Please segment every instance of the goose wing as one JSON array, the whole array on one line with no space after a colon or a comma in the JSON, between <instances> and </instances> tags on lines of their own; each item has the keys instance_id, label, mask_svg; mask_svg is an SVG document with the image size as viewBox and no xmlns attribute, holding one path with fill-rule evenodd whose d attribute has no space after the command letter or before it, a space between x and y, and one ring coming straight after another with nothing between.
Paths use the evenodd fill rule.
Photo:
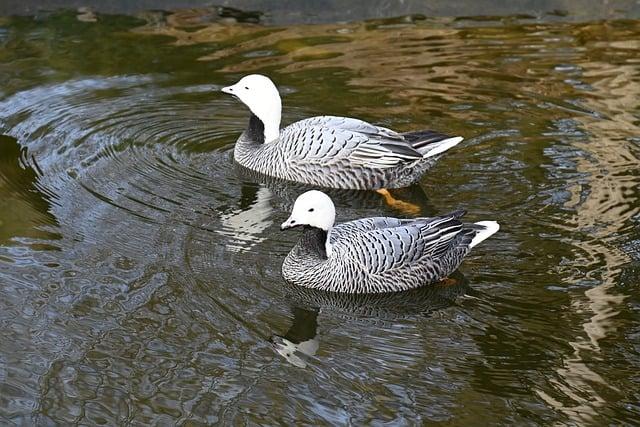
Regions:
<instances>
[{"instance_id":1,"label":"goose wing","mask_svg":"<svg viewBox=\"0 0 640 427\"><path fill-rule=\"evenodd\" d=\"M413 263L425 257L436 259L446 253L454 242L455 238L462 230L463 226L459 218L464 212L458 211L450 214L433 218L423 218L409 221L402 221L399 225L368 229L333 236L332 252L337 259L351 259L358 263L371 274L382 274L394 270L408 267Z\"/></svg>"},{"instance_id":2,"label":"goose wing","mask_svg":"<svg viewBox=\"0 0 640 427\"><path fill-rule=\"evenodd\" d=\"M281 136L283 143L290 147L293 152L292 161L300 161L316 163L328 166L345 160L354 167L385 168L393 167L405 162L414 162L423 158L423 154L417 150L401 135L389 129L375 126L363 121L355 119L330 116L321 116L302 120L283 129Z\"/></svg>"},{"instance_id":3,"label":"goose wing","mask_svg":"<svg viewBox=\"0 0 640 427\"><path fill-rule=\"evenodd\" d=\"M291 125L293 127L315 127L313 126L335 129L347 130L364 134L382 136L391 139L403 140L404 136L390 129L373 125L367 122L358 119L352 118L333 116L316 116L299 121Z\"/></svg>"},{"instance_id":4,"label":"goose wing","mask_svg":"<svg viewBox=\"0 0 640 427\"><path fill-rule=\"evenodd\" d=\"M397 227L406 224L412 223L416 221L415 219L401 219L390 217L371 217L351 221L339 224L332 228L329 238L331 244L342 239L347 239L351 236L367 231L392 227ZM423 218L424 220L428 220L428 218Z\"/></svg>"}]
</instances>

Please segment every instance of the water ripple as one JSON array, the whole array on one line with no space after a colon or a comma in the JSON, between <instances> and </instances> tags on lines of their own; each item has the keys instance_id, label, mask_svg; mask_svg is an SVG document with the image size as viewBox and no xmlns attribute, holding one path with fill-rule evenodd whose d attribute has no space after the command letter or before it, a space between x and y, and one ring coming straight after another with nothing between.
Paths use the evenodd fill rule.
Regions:
<instances>
[{"instance_id":1,"label":"water ripple","mask_svg":"<svg viewBox=\"0 0 640 427\"><path fill-rule=\"evenodd\" d=\"M480 19L404 19L307 26L273 27L203 18L194 10L182 14L158 13L147 26L100 14L97 21L68 29L73 13L7 22L13 31L1 33L0 65L11 77L0 99L0 192L0 276L3 280L0 302L0 413L0 422L26 424L332 423L432 423L578 424L629 423L638 416L632 373L640 367L636 341L638 216L638 111L637 28L633 21L546 24L521 17ZM423 216L466 206L470 220L498 218L503 228L489 243L478 247L461 268L466 278L452 286L426 288L399 296L352 298L289 289L280 279L280 261L299 236L277 230L295 198L304 188L253 175L233 166L231 146L247 120L247 112L217 89L254 70L271 74L283 89L285 123L312 114L349 114L402 130L432 128L466 136L466 141L447 155L419 184L397 195L420 206ZM394 213L375 192L332 192L340 219ZM109 42L95 44L97 29ZM90 63L104 53L106 66ZM191 23L180 27L181 15Z\"/></svg>"}]
</instances>

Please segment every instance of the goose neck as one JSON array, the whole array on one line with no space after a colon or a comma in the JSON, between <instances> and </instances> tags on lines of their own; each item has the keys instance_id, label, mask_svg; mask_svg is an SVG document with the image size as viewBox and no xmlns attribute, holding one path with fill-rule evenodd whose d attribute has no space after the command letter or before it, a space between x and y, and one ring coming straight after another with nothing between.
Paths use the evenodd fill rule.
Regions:
<instances>
[{"instance_id":1,"label":"goose neck","mask_svg":"<svg viewBox=\"0 0 640 427\"><path fill-rule=\"evenodd\" d=\"M306 226L305 227L302 238L300 242L305 251L317 256L322 259L327 259L327 249L328 231L316 227Z\"/></svg>"}]
</instances>

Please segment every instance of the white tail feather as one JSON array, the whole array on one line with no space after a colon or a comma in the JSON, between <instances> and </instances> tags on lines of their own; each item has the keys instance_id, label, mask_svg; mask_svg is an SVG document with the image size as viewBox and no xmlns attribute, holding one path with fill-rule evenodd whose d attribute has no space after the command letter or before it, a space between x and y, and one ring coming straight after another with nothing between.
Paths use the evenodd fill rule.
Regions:
<instances>
[{"instance_id":1,"label":"white tail feather","mask_svg":"<svg viewBox=\"0 0 640 427\"><path fill-rule=\"evenodd\" d=\"M434 156L442 153L448 150L461 142L465 138L458 136L456 137L448 138L438 142L433 145L436 145L422 156L425 158Z\"/></svg>"},{"instance_id":2,"label":"white tail feather","mask_svg":"<svg viewBox=\"0 0 640 427\"><path fill-rule=\"evenodd\" d=\"M497 232L500 228L499 224L495 221L481 221L474 224L484 227L484 230L479 230L470 243L468 248L472 248Z\"/></svg>"}]
</instances>

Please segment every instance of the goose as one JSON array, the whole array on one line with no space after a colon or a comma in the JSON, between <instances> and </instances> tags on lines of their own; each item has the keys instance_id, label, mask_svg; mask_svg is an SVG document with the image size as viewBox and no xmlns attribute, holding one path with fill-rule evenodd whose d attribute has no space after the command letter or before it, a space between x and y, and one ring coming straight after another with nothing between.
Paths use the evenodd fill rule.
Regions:
<instances>
[{"instance_id":1,"label":"goose","mask_svg":"<svg viewBox=\"0 0 640 427\"><path fill-rule=\"evenodd\" d=\"M498 231L500 225L495 221L482 221L466 225L459 220L466 212L462 210L431 218L398 219L390 217L375 217L355 220L335 225L335 207L330 197L318 190L311 190L300 195L294 204L291 215L281 226L282 230L303 227L302 237L285 258L281 269L285 280L296 285L333 292L356 293L375 293L403 291L442 280L455 271L471 249Z\"/></svg>"},{"instance_id":2,"label":"goose","mask_svg":"<svg viewBox=\"0 0 640 427\"><path fill-rule=\"evenodd\" d=\"M251 112L248 127L239 137L234 149L234 159L242 166L257 172L282 179L327 188L362 190L380 190L386 198L390 195L385 190L405 187L417 182L426 170L430 168L443 153L461 142L463 138L458 136L454 137L429 130L401 133L354 118L331 116L318 116L302 120L280 129L282 103L278 90L273 82L265 75L253 74L242 78L234 85L222 88L222 92L233 96L245 104Z\"/></svg>"}]
</instances>

